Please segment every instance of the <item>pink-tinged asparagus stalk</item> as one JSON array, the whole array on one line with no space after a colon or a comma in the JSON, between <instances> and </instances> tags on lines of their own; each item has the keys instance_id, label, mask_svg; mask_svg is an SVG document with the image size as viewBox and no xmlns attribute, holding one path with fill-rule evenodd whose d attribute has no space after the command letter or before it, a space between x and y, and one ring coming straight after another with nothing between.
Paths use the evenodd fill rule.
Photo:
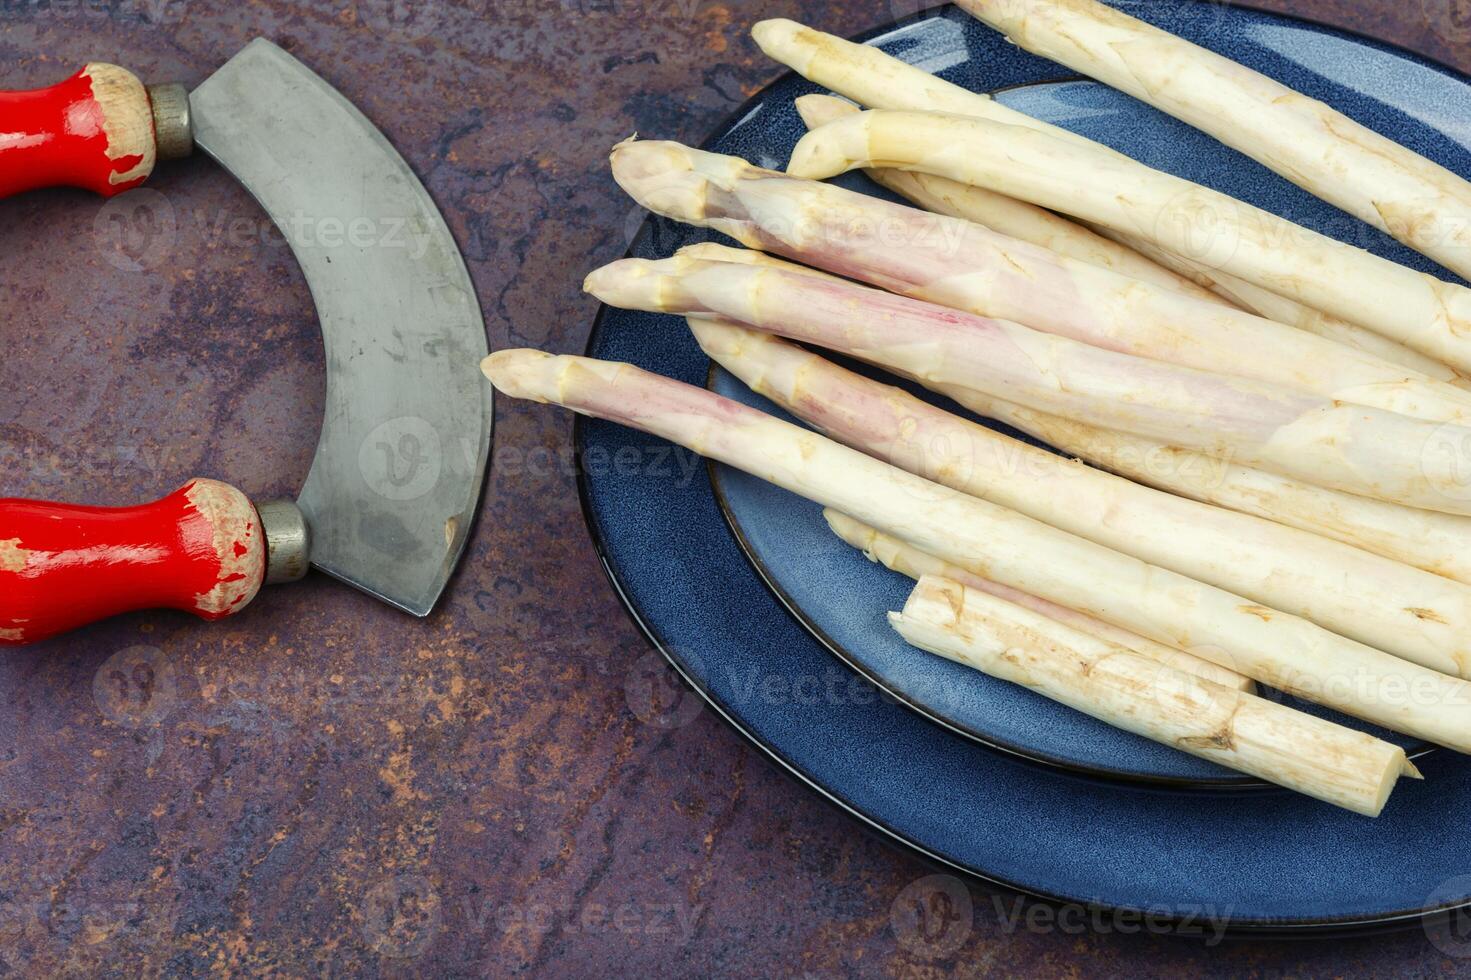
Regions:
<instances>
[{"instance_id":1,"label":"pink-tinged asparagus stalk","mask_svg":"<svg viewBox=\"0 0 1471 980\"><path fill-rule=\"evenodd\" d=\"M728 322L690 318L689 324L705 352L748 386L837 441L946 486L995 503L1104 546L1307 619L1333 631L1444 673L1471 678L1471 587L1335 541L1268 521L1160 492L1026 444L956 416L893 387L862 377L802 348Z\"/></svg>"},{"instance_id":2,"label":"pink-tinged asparagus stalk","mask_svg":"<svg viewBox=\"0 0 1471 980\"><path fill-rule=\"evenodd\" d=\"M717 228L746 243L902 294L977 314L1006 320L1117 352L1302 389L1332 399L1436 421L1471 419L1471 394L1375 357L1243 311L1124 276L991 231L969 221L925 212L831 186L782 177L737 160L669 144L633 142L621 145L612 156L615 176L634 197L668 216Z\"/></svg>"},{"instance_id":3,"label":"pink-tinged asparagus stalk","mask_svg":"<svg viewBox=\"0 0 1471 980\"><path fill-rule=\"evenodd\" d=\"M959 385L1054 414L1133 432L1224 458L1238 457L1276 471L1354 493L1447 512L1471 513L1471 502L1460 489L1456 460L1425 450L1463 432L1471 445L1471 432L1356 405L1347 405L1293 390L1095 348L1004 321L988 319L844 282L775 268L678 256L657 262L630 258L595 271L585 288L610 305L656 312L717 315L796 340L847 353L930 385Z\"/></svg>"},{"instance_id":4,"label":"pink-tinged asparagus stalk","mask_svg":"<svg viewBox=\"0 0 1471 980\"><path fill-rule=\"evenodd\" d=\"M1233 305L1230 301L1198 284L1194 279L1171 270L1128 247L1047 210L994 192L927 174L884 168L870 168L866 172L871 179L925 210L974 222L995 232L1134 279L1182 292L1219 305ZM843 99L817 94L799 97L794 103L805 125L811 130L861 111L859 107Z\"/></svg>"},{"instance_id":5,"label":"pink-tinged asparagus stalk","mask_svg":"<svg viewBox=\"0 0 1471 980\"><path fill-rule=\"evenodd\" d=\"M1428 511L1323 488L1306 482L1173 447L1161 442L1037 412L959 386L939 386L936 390L978 414L1001 421L1065 452L1137 482L1180 496L1259 517L1326 537L1467 584L1471 584L1471 518Z\"/></svg>"},{"instance_id":6,"label":"pink-tinged asparagus stalk","mask_svg":"<svg viewBox=\"0 0 1471 980\"><path fill-rule=\"evenodd\" d=\"M873 110L809 131L794 151L789 170L793 176L824 179L852 169L882 166L919 171L986 188L1116 230L1136 234L1164 248L1371 329L1464 371L1471 370L1471 290L1415 271L1330 238L1205 187L1118 156L1025 127L1005 125L978 118L928 113ZM1204 221L1209 231L1203 243L1196 234Z\"/></svg>"},{"instance_id":7,"label":"pink-tinged asparagus stalk","mask_svg":"<svg viewBox=\"0 0 1471 980\"><path fill-rule=\"evenodd\" d=\"M1304 530L1471 585L1471 520L1335 491L1284 476L1212 458L1147 439L1039 413L962 389L942 389L946 394L983 415L997 418L1069 453L1134 480L1176 494ZM680 253L715 259L739 257L746 261L799 268L753 251L732 250L713 245L688 247ZM1440 366L1407 348L1401 348L1401 355L1420 359L1425 366ZM1394 343L1357 328L1360 338ZM1446 368L1446 377L1458 377ZM1343 341L1358 346L1348 336Z\"/></svg>"},{"instance_id":8,"label":"pink-tinged asparagus stalk","mask_svg":"<svg viewBox=\"0 0 1471 980\"><path fill-rule=\"evenodd\" d=\"M1136 97L1212 135L1311 192L1433 258L1464 277L1471 277L1471 182L1345 116L1324 103L1304 96L1264 75L1093 0L962 0L961 6L1027 50L1059 62Z\"/></svg>"},{"instance_id":9,"label":"pink-tinged asparagus stalk","mask_svg":"<svg viewBox=\"0 0 1471 980\"><path fill-rule=\"evenodd\" d=\"M1420 776L1398 746L1168 667L1027 608L950 579L928 575L921 579L902 612L890 614L890 623L912 645L1001 679L1016 683L1116 727L1370 817L1379 815L1400 775Z\"/></svg>"},{"instance_id":10,"label":"pink-tinged asparagus stalk","mask_svg":"<svg viewBox=\"0 0 1471 980\"><path fill-rule=\"evenodd\" d=\"M1272 687L1332 706L1349 714L1465 752L1471 749L1471 683L1429 670L1227 592L1147 564L997 506L925 480L801 428L696 387L665 379L630 365L524 350L504 350L491 355L482 365L487 376L506 396L550 403L637 428L747 472L906 541L928 553L988 579L1077 610L1227 667Z\"/></svg>"},{"instance_id":11,"label":"pink-tinged asparagus stalk","mask_svg":"<svg viewBox=\"0 0 1471 980\"><path fill-rule=\"evenodd\" d=\"M904 542L835 511L825 509L824 517L836 535L846 543L865 554L868 559L916 581L928 575L946 578L1026 608L1108 643L1126 648L1150 660L1236 690L1255 692L1255 682L1233 671L1092 617L987 580L964 569L936 558Z\"/></svg>"},{"instance_id":12,"label":"pink-tinged asparagus stalk","mask_svg":"<svg viewBox=\"0 0 1471 980\"><path fill-rule=\"evenodd\" d=\"M1188 294L1202 300L1243 309L1367 353L1380 361L1408 368L1426 378L1467 387L1470 383L1448 366L1395 341L1189 259L1167 253L1147 241L1105 228L1091 229L1045 209L990 191L928 174L873 167L865 172L878 183L925 210L975 222L1000 233L1127 277ZM861 111L851 103L831 96L807 95L795 100L799 113L810 129Z\"/></svg>"},{"instance_id":13,"label":"pink-tinged asparagus stalk","mask_svg":"<svg viewBox=\"0 0 1471 980\"><path fill-rule=\"evenodd\" d=\"M808 78L854 100L874 108L957 113L1030 128L1113 154L1110 148L998 105L987 96L965 91L868 45L860 45L789 22L759 23L752 33L769 55ZM1238 279L1220 293L1230 300L1268 318L1293 325L1444 381L1465 385L1460 376L1438 361L1354 323L1312 309ZM1035 242L1017 225L995 226L986 218L1006 214L1030 221L1022 209L1034 207L982 188L971 188L971 197L951 193L957 183L925 174L911 174L907 188L896 175L905 172L879 167L876 178L927 209L970 219L1012 236L1040 244L1145 281L1156 281L1146 269L1115 267L1118 256L1075 254L1061 247L1061 240ZM823 115L808 125L820 125L849 112L837 112L830 97L808 96L798 100L805 114ZM918 181L939 182L940 199L957 207L937 207L908 193ZM1122 243L1141 251L1137 237L1129 235ZM1095 227L1093 231L1113 237L1117 232ZM1180 272L1171 262L1152 254L1155 259Z\"/></svg>"}]
</instances>

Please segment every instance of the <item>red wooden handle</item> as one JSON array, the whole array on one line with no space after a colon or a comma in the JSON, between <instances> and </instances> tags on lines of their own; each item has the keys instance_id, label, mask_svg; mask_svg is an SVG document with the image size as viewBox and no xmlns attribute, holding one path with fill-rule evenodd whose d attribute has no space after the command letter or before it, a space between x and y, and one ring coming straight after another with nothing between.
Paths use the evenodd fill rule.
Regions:
<instances>
[{"instance_id":1,"label":"red wooden handle","mask_svg":"<svg viewBox=\"0 0 1471 980\"><path fill-rule=\"evenodd\" d=\"M141 184L152 173L158 156L151 99L143 84L131 73L114 65L92 63L62 83L47 89L22 92L0 91L0 198L43 187L72 186L111 196Z\"/></svg>"},{"instance_id":2,"label":"red wooden handle","mask_svg":"<svg viewBox=\"0 0 1471 980\"><path fill-rule=\"evenodd\" d=\"M260 591L266 570L265 540L255 508L240 491L215 481L196 480L160 502L136 508L105 509L0 499L0 645L19 645L38 641L120 613L156 608L171 608L192 612L209 621L224 618L244 608Z\"/></svg>"}]
</instances>

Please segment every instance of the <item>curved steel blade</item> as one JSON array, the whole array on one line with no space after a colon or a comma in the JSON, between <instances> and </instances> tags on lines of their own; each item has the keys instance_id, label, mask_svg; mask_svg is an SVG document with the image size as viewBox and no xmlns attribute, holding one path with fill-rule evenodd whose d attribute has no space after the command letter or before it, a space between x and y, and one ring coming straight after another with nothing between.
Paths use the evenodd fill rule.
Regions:
<instances>
[{"instance_id":1,"label":"curved steel blade","mask_svg":"<svg viewBox=\"0 0 1471 980\"><path fill-rule=\"evenodd\" d=\"M479 301L458 248L434 203L402 157L355 107L302 63L269 42L257 39L190 95L196 144L228 170L256 197L288 241L304 272L320 316L327 361L326 411L318 451L299 501L313 531L313 565L416 616L430 613L463 553L483 485L491 441L491 395L477 369L488 347Z\"/></svg>"}]
</instances>

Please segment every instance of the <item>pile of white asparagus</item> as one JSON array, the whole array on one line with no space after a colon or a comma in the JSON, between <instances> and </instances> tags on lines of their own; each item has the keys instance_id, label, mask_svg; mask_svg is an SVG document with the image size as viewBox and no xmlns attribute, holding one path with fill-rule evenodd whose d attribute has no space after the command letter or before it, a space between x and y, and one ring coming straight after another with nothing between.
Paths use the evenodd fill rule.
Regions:
<instances>
[{"instance_id":1,"label":"pile of white asparagus","mask_svg":"<svg viewBox=\"0 0 1471 980\"><path fill-rule=\"evenodd\" d=\"M501 392L628 424L749 472L820 504L838 537L919 584L891 625L913 646L1029 688L1116 726L1357 812L1378 816L1399 776L1420 777L1399 746L1257 695L1257 682L1403 734L1471 753L1471 381L1471 290L1382 259L1023 115L882 53L787 21L759 23L754 37L767 54L839 96L807 95L796 106L809 127L784 174L670 142L626 141L611 156L618 184L653 213L722 232L746 248L698 244L661 260L624 259L593 272L585 288L608 305L683 316L708 356L811 429L627 365L518 349L491 355L483 370ZM1471 183L1274 81L1091 0L962 0L960 5L1019 44L1174 114L1463 275L1471 275ZM827 360L818 348L874 364L1059 449L1065 456L1037 449ZM818 182L857 167L916 206L911 208ZM1203 213L1217 234L1204 249L1197 237Z\"/></svg>"}]
</instances>

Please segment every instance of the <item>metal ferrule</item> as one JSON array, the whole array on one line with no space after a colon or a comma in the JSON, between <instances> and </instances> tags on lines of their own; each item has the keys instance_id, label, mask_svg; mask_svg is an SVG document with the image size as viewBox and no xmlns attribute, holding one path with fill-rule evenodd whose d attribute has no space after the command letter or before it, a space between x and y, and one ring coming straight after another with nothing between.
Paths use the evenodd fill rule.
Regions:
<instances>
[{"instance_id":1,"label":"metal ferrule","mask_svg":"<svg viewBox=\"0 0 1471 980\"><path fill-rule=\"evenodd\" d=\"M302 579L310 569L311 532L303 513L295 503L290 501L276 501L257 506L267 547L268 564L265 582L270 585L291 583Z\"/></svg>"},{"instance_id":2,"label":"metal ferrule","mask_svg":"<svg viewBox=\"0 0 1471 980\"><path fill-rule=\"evenodd\" d=\"M153 113L157 158L162 161L179 159L192 155L194 145L188 89L177 84L167 84L147 87Z\"/></svg>"}]
</instances>

